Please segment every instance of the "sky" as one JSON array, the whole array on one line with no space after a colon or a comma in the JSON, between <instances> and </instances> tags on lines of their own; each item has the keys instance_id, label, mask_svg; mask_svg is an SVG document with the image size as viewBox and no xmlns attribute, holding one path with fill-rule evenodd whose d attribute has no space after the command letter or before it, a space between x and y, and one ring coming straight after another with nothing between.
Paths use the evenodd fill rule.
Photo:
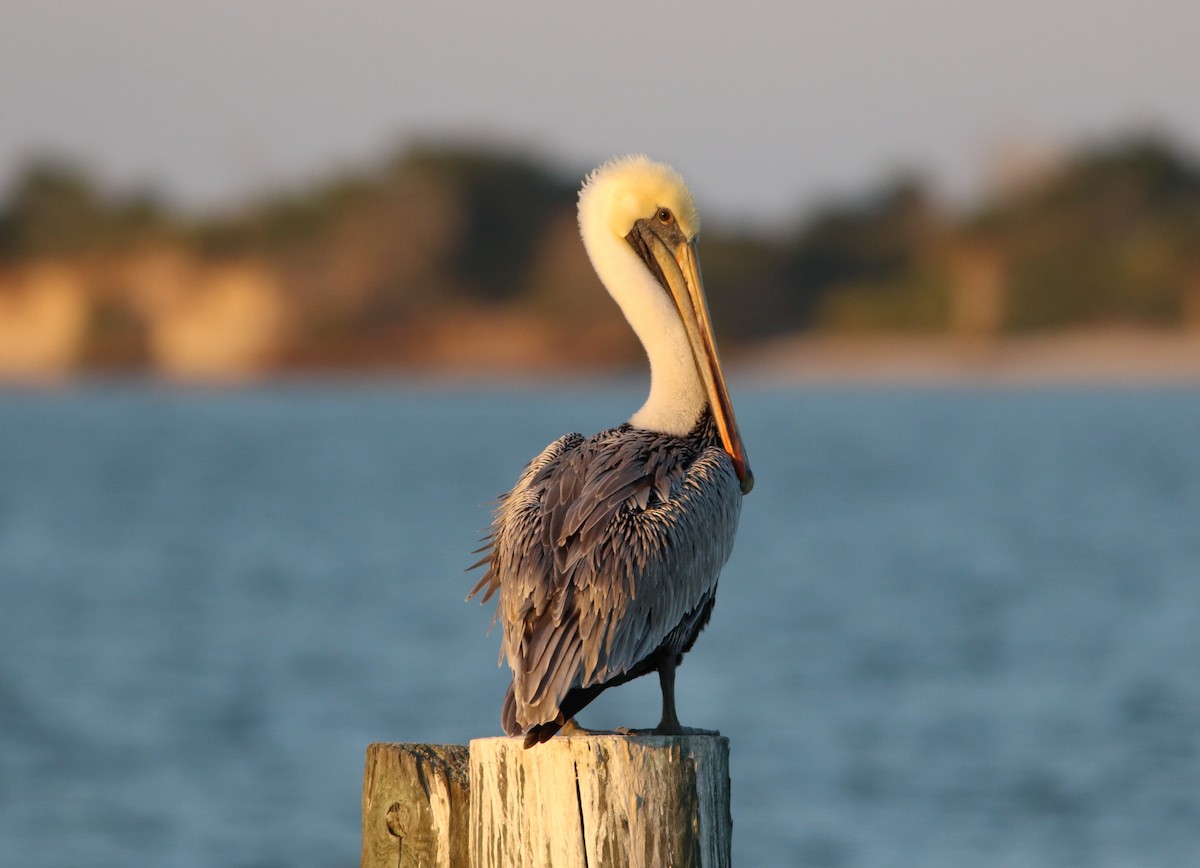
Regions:
<instances>
[{"instance_id":1,"label":"sky","mask_svg":"<svg viewBox=\"0 0 1200 868\"><path fill-rule=\"evenodd\" d=\"M414 141L480 139L531 150L562 172L578 174L616 154L640 151L673 164L687 176L705 216L758 223L785 220L828 199L867 191L900 170L921 172L948 196L970 199L999 155L1023 148L1046 153L1145 129L1161 130L1191 152L1200 152L1200 3L1195 0L875 0L781 0L552 2L545 0L461 3L411 0L6 0L0 39L0 189L7 188L30 155L47 151L76 158L112 188L149 187L190 208L224 207L256 192L309 180L340 167L370 164Z\"/></svg>"}]
</instances>

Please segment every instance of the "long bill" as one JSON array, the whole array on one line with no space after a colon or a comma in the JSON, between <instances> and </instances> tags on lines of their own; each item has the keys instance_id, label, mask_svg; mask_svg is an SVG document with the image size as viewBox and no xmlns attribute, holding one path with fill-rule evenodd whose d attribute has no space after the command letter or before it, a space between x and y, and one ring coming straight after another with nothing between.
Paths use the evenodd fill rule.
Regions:
<instances>
[{"instance_id":1,"label":"long bill","mask_svg":"<svg viewBox=\"0 0 1200 868\"><path fill-rule=\"evenodd\" d=\"M668 286L685 327L697 369L703 381L723 445L732 460L743 494L749 493L753 487L754 481L733 411L716 346L699 267L695 241L683 241L671 245L651 233L654 243L650 247Z\"/></svg>"}]
</instances>

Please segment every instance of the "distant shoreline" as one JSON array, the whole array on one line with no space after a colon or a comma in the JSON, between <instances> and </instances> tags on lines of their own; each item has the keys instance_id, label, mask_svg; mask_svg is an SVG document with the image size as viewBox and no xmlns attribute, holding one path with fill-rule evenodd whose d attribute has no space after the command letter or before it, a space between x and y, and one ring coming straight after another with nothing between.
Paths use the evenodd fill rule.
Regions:
<instances>
[{"instance_id":1,"label":"distant shoreline","mask_svg":"<svg viewBox=\"0 0 1200 868\"><path fill-rule=\"evenodd\" d=\"M1200 385L1200 332L1158 331L1139 329L1095 329L1036 335L973 339L947 336L879 336L875 337L801 336L774 341L740 355L735 370L756 380L782 384L846 384L909 385L934 384L1061 385Z\"/></svg>"},{"instance_id":2,"label":"distant shoreline","mask_svg":"<svg viewBox=\"0 0 1200 868\"><path fill-rule=\"evenodd\" d=\"M904 387L937 386L1200 386L1200 331L1159 331L1115 328L978 339L949 336L861 336L801 335L769 341L726 355L726 371L736 380L759 385ZM0 389L78 388L109 383L143 383L151 387L211 389L313 384L411 384L429 388L497 384L517 386L541 383L567 384L584 380L647 377L643 364L562 364L533 354L484 365L476 357L458 360L445 356L430 364L400 364L286 365L280 368L227 376L174 376L150 370L83 369L70 372L0 376Z\"/></svg>"}]
</instances>

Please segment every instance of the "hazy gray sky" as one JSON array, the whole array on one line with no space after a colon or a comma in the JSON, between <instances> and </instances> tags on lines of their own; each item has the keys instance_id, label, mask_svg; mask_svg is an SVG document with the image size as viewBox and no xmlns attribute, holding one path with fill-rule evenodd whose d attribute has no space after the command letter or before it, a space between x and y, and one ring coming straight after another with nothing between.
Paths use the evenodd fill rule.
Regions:
<instances>
[{"instance_id":1,"label":"hazy gray sky","mask_svg":"<svg viewBox=\"0 0 1200 868\"><path fill-rule=\"evenodd\" d=\"M330 166L376 158L413 137L460 133L484 134L536 149L572 171L634 149L674 163L688 176L706 214L770 219L800 212L821 195L865 189L900 164L923 170L954 191L969 191L998 143L1024 137L1059 146L1148 125L1168 131L1189 148L1200 149L1200 4L1195 0L997 0L841 2L616 0L587 4L526 0L471 4L417 0L5 0L0 36L0 182L7 183L24 157L40 147L79 156L112 184L149 183L190 204L226 203L243 191L306 178Z\"/></svg>"}]
</instances>

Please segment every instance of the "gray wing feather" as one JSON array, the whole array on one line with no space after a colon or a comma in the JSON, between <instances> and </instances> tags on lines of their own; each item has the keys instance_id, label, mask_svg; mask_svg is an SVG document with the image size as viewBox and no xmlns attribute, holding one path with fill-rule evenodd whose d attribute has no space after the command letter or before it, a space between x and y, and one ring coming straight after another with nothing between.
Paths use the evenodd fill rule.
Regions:
<instances>
[{"instance_id":1,"label":"gray wing feather","mask_svg":"<svg viewBox=\"0 0 1200 868\"><path fill-rule=\"evenodd\" d=\"M505 629L502 653L513 670L516 719L523 727L552 720L569 689L601 684L630 670L675 635L693 635L697 614L714 595L719 572L731 552L742 498L729 455L715 446L698 451L683 439L622 427L586 440L576 433L559 439L532 461L496 512L487 571L471 593L486 589L484 601L500 590L497 614Z\"/></svg>"}]
</instances>

